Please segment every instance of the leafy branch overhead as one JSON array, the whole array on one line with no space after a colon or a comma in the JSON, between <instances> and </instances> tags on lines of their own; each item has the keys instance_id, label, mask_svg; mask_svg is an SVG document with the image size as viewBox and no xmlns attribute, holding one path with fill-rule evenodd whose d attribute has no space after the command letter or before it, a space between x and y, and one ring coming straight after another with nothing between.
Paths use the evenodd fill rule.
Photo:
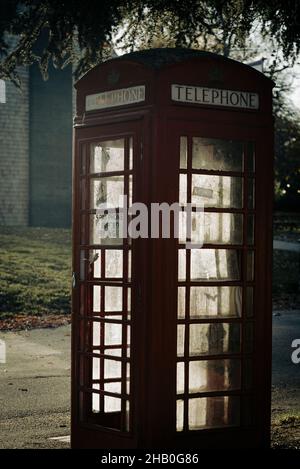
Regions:
<instances>
[{"instance_id":1,"label":"leafy branch overhead","mask_svg":"<svg viewBox=\"0 0 300 469\"><path fill-rule=\"evenodd\" d=\"M270 2L256 0L124 0L0 0L0 76L18 82L17 67L37 62L44 77L47 76L49 62L52 61L55 67L62 68L71 63L76 64L75 75L80 76L92 66L108 57L116 46L127 51L146 47L165 46L195 47L215 51L229 56L234 48L245 52L247 40L255 25L259 25L261 37L271 37L274 50L280 50L283 57L293 63L300 51L300 2L296 0L274 0ZM43 37L44 48L39 51L38 40ZM12 43L11 37L15 37L16 41Z\"/></svg>"}]
</instances>

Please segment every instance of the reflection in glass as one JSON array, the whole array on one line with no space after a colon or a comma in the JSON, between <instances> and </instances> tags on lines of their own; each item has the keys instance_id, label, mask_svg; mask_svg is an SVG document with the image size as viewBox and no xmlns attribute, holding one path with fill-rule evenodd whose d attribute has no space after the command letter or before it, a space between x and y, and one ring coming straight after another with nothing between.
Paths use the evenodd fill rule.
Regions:
<instances>
[{"instance_id":1,"label":"reflection in glass","mask_svg":"<svg viewBox=\"0 0 300 469\"><path fill-rule=\"evenodd\" d=\"M225 286L223 287L212 286L208 287L190 287L190 314L191 318L212 317L240 317L242 309L242 288L235 286Z\"/></svg>"},{"instance_id":2,"label":"reflection in glass","mask_svg":"<svg viewBox=\"0 0 300 469\"><path fill-rule=\"evenodd\" d=\"M124 170L124 142L123 138L118 140L108 141L98 143L91 146L90 167L90 172L93 173L111 172Z\"/></svg>"},{"instance_id":3,"label":"reflection in glass","mask_svg":"<svg viewBox=\"0 0 300 469\"><path fill-rule=\"evenodd\" d=\"M191 279L198 281L212 281L239 280L241 277L241 255L238 250L226 249L191 249Z\"/></svg>"},{"instance_id":4,"label":"reflection in glass","mask_svg":"<svg viewBox=\"0 0 300 469\"><path fill-rule=\"evenodd\" d=\"M189 430L197 430L203 428L214 428L226 426L234 426L239 425L240 417L240 398L235 396L220 396L218 397L195 398L189 399Z\"/></svg>"},{"instance_id":5,"label":"reflection in glass","mask_svg":"<svg viewBox=\"0 0 300 469\"><path fill-rule=\"evenodd\" d=\"M197 169L221 171L235 171L239 172L243 171L243 143L237 141L213 139L205 138L193 137L192 161L193 161L192 165L193 169Z\"/></svg>"},{"instance_id":6,"label":"reflection in glass","mask_svg":"<svg viewBox=\"0 0 300 469\"><path fill-rule=\"evenodd\" d=\"M236 323L213 323L209 324L190 324L190 336L189 351L191 356L204 355L214 355L226 353L238 353L240 350L240 325Z\"/></svg>"},{"instance_id":7,"label":"reflection in glass","mask_svg":"<svg viewBox=\"0 0 300 469\"><path fill-rule=\"evenodd\" d=\"M235 390L240 389L241 383L241 364L239 359L219 359L217 360L190 361L189 366L189 393Z\"/></svg>"},{"instance_id":8,"label":"reflection in glass","mask_svg":"<svg viewBox=\"0 0 300 469\"><path fill-rule=\"evenodd\" d=\"M208 175L192 174L192 190L191 199L192 203L205 207L226 208L242 208L243 203L243 185L242 178L238 177Z\"/></svg>"}]
</instances>

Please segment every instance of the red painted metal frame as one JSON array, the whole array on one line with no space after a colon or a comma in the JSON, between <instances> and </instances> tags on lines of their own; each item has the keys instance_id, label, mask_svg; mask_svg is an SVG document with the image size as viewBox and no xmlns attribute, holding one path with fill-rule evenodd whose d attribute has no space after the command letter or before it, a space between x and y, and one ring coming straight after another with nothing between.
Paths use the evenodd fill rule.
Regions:
<instances>
[{"instance_id":1,"label":"red painted metal frame","mask_svg":"<svg viewBox=\"0 0 300 469\"><path fill-rule=\"evenodd\" d=\"M134 137L135 159L134 173L135 183L134 199L148 205L152 202L176 202L178 198L179 138L183 135L250 141L254 141L256 148L256 178L255 271L254 321L255 325L254 352L255 374L254 379L255 425L251 427L214 429L176 433L176 396L177 258L177 239L140 239L133 241L132 286L132 385L133 412L132 431L126 434L81 421L79 409L87 404L79 400L79 383L81 379L78 360L79 340L79 317L80 302L78 285L73 289L72 308L72 433L71 440L73 448L202 448L231 447L240 448L269 446L270 435L271 323L272 211L273 189L273 125L271 113L271 95L272 83L261 75L244 66L225 59L218 61L212 58L192 60L167 66L158 71L135 62L126 60L111 61L92 70L77 85L77 116L75 120L73 176L73 270L78 278L79 270L80 197L79 174L80 149L83 142L129 135ZM258 92L260 96L260 111L250 111L175 103L170 100L170 83L192 84ZM137 105L86 113L84 109L85 96L100 91L138 85L146 85L146 101ZM220 67L224 77L222 83L214 83L208 78L211 67ZM116 69L120 77L117 84L108 85L107 78ZM245 249L244 243L239 249Z\"/></svg>"}]
</instances>

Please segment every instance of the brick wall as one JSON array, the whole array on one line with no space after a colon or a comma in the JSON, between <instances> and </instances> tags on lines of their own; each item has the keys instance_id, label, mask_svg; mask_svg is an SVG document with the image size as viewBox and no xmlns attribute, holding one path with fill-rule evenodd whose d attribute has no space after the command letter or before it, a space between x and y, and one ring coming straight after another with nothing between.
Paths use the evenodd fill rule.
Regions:
<instances>
[{"instance_id":1,"label":"brick wall","mask_svg":"<svg viewBox=\"0 0 300 469\"><path fill-rule=\"evenodd\" d=\"M0 103L0 225L11 225L26 226L28 223L29 189L29 74L27 69L23 68L19 70L22 81L22 90L17 89L12 83L5 81L6 95L6 103Z\"/></svg>"}]
</instances>

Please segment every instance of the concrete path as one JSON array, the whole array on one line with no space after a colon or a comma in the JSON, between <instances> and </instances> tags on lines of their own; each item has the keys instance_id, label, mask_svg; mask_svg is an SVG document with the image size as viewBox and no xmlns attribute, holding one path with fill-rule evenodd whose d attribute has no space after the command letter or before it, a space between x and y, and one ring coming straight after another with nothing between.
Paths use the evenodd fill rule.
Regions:
<instances>
[{"instance_id":1,"label":"concrete path","mask_svg":"<svg viewBox=\"0 0 300 469\"><path fill-rule=\"evenodd\" d=\"M0 448L69 448L68 438L59 438L70 434L69 424L70 404L70 326L64 326L56 329L45 329L29 331L0 333L0 340L4 341L6 346L6 363L2 363L0 358ZM286 397L292 394L288 407L299 411L300 403L300 364L296 365L292 363L291 358L292 349L291 344L293 340L300 337L300 311L285 311L273 316L273 385L279 393L274 402L277 408Z\"/></svg>"},{"instance_id":2,"label":"concrete path","mask_svg":"<svg viewBox=\"0 0 300 469\"><path fill-rule=\"evenodd\" d=\"M300 243L286 241L274 240L273 243L273 248L276 250L282 250L296 252L300 252Z\"/></svg>"},{"instance_id":3,"label":"concrete path","mask_svg":"<svg viewBox=\"0 0 300 469\"><path fill-rule=\"evenodd\" d=\"M69 435L70 391L70 326L64 326L56 329L40 329L29 331L0 333L0 340L6 345L6 363L0 363L0 448L27 448L68 447L69 445L58 440L49 440L50 437Z\"/></svg>"}]
</instances>

